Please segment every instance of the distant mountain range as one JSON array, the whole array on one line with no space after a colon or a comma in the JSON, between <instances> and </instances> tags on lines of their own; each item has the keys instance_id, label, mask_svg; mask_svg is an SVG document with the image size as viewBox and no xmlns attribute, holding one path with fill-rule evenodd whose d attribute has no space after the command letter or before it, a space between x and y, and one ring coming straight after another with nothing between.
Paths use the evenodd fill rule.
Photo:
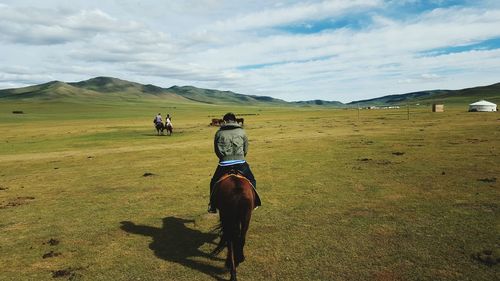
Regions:
<instances>
[{"instance_id":1,"label":"distant mountain range","mask_svg":"<svg viewBox=\"0 0 500 281\"><path fill-rule=\"evenodd\" d=\"M486 99L493 102L500 102L500 83L496 83L488 86L484 86L469 88L458 90L436 90L422 91L396 95L391 95L370 99L350 102L346 105L366 106L371 105L393 105L411 103L419 103L423 104L438 103L470 103L482 99Z\"/></svg>"},{"instance_id":2,"label":"distant mountain range","mask_svg":"<svg viewBox=\"0 0 500 281\"><path fill-rule=\"evenodd\" d=\"M336 101L313 100L307 101L290 102L266 96L246 95L232 92L198 88L190 86L175 86L168 88L164 88L149 84L146 85L110 77L96 77L88 80L77 82L68 82L55 81L27 87L0 90L0 100L55 100L59 101L70 100L111 100L115 99L128 100L151 99L166 99L174 101L190 103L256 105L297 106L346 107L376 105L390 105L412 103L452 102L456 103L471 102L481 99L488 99L495 102L500 101L500 83L487 86L456 90L437 90L425 91L396 95L390 95L372 99L355 101L346 104Z\"/></svg>"},{"instance_id":3,"label":"distant mountain range","mask_svg":"<svg viewBox=\"0 0 500 281\"><path fill-rule=\"evenodd\" d=\"M222 91L198 88L189 86L164 88L149 84L146 85L110 77L96 77L91 79L79 82L70 83L55 81L33 86L12 89L0 90L0 99L19 100L33 99L38 100L57 100L80 99L119 99L126 100L149 99L165 99L178 101L203 103L212 104L258 104L262 103L271 104L287 104L287 102L270 97L245 95L236 93L229 91Z\"/></svg>"}]
</instances>

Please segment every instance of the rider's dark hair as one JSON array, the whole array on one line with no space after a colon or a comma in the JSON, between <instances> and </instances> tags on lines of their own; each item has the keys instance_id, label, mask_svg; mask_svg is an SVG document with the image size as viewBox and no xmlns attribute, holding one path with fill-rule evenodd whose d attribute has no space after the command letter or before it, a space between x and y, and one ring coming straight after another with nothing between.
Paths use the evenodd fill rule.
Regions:
<instances>
[{"instance_id":1,"label":"rider's dark hair","mask_svg":"<svg viewBox=\"0 0 500 281\"><path fill-rule=\"evenodd\" d=\"M234 113L228 112L230 113L226 113L223 117L223 120L226 121L236 121L236 117Z\"/></svg>"}]
</instances>

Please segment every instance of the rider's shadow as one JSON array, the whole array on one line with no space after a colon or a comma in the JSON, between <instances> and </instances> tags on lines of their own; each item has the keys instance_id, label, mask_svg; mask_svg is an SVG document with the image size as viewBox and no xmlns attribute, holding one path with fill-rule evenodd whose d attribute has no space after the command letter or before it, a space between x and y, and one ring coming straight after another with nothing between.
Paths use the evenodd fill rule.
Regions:
<instances>
[{"instance_id":1,"label":"rider's shadow","mask_svg":"<svg viewBox=\"0 0 500 281\"><path fill-rule=\"evenodd\" d=\"M173 217L167 217L163 219L163 224L162 228L144 225L138 225L129 221L122 221L120 228L127 232L152 237L153 240L149 246L150 249L154 251L155 255L160 258L169 261L177 263L209 275L218 280L223 280L217 275L226 272L222 269L193 259L197 257L220 260L222 259L212 257L209 253L203 252L199 248L206 243L215 243L212 241L219 236L214 233L205 233L188 228L185 224L193 222L193 220L189 220Z\"/></svg>"}]
</instances>

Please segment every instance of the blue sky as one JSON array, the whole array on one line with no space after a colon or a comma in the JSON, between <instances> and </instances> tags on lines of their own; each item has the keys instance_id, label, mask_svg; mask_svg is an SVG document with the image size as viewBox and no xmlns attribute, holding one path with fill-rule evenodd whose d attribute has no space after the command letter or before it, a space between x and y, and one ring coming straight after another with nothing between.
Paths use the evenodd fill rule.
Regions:
<instances>
[{"instance_id":1,"label":"blue sky","mask_svg":"<svg viewBox=\"0 0 500 281\"><path fill-rule=\"evenodd\" d=\"M187 0L182 1L90 0L84 1L28 0L0 1L0 88L22 87L54 80L79 81L98 76L110 76L137 82L165 87L184 85L235 91L244 94L272 96L290 101L315 99L336 100L344 102L429 89L458 89L500 82L500 1L440 0L429 1L409 0L261 1Z\"/></svg>"}]
</instances>

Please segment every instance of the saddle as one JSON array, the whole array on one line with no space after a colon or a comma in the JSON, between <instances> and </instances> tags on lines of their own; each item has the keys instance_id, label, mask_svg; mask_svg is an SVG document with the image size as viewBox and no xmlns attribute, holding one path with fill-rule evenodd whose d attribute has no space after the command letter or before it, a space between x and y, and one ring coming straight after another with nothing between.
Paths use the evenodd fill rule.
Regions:
<instances>
[{"instance_id":1,"label":"saddle","mask_svg":"<svg viewBox=\"0 0 500 281\"><path fill-rule=\"evenodd\" d=\"M231 176L236 176L236 177L244 179L249 182L251 186L255 189L252 184L240 171L235 169L232 169L226 173L220 178L219 179L215 184L216 185L222 181L226 179Z\"/></svg>"},{"instance_id":2,"label":"saddle","mask_svg":"<svg viewBox=\"0 0 500 281\"><path fill-rule=\"evenodd\" d=\"M230 177L231 176L235 176L248 182L252 188L253 191L255 196L255 209L257 209L260 205L261 207L261 202L260 197L256 189L252 183L244 176L242 172L236 169L232 169L225 174L214 184L214 188L211 195L210 194L211 199L216 190L219 183L224 180Z\"/></svg>"}]
</instances>

